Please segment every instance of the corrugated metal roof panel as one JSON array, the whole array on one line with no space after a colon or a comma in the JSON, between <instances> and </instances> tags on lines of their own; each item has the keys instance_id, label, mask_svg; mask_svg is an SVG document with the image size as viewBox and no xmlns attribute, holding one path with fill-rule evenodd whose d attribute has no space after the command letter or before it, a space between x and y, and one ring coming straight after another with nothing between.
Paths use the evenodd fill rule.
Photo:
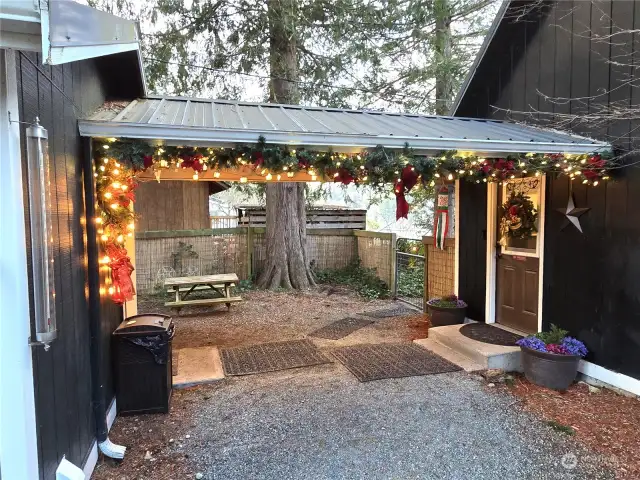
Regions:
<instances>
[{"instance_id":1,"label":"corrugated metal roof panel","mask_svg":"<svg viewBox=\"0 0 640 480\"><path fill-rule=\"evenodd\" d=\"M400 147L406 142L416 149L447 149L454 148L484 152L588 152L609 146L605 143L566 133L495 120L489 120L325 108L174 97L152 97L135 100L115 115L106 115L101 110L80 123L82 135L144 138L173 142L187 141L213 144L255 141L258 135L264 135L268 142L345 147L368 147L380 144L391 147Z\"/></svg>"}]
</instances>

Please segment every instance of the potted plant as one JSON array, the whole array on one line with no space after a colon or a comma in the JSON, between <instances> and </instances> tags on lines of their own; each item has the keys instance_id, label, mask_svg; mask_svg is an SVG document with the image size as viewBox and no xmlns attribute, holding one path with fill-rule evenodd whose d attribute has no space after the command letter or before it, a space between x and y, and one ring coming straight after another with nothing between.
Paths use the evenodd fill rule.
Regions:
<instances>
[{"instance_id":1,"label":"potted plant","mask_svg":"<svg viewBox=\"0 0 640 480\"><path fill-rule=\"evenodd\" d=\"M428 312L431 318L431 326L440 326L460 324L464 323L466 316L466 310L467 304L462 300L458 298L454 293L443 297L430 299L427 303L428 308Z\"/></svg>"},{"instance_id":2,"label":"potted plant","mask_svg":"<svg viewBox=\"0 0 640 480\"><path fill-rule=\"evenodd\" d=\"M533 383L545 387L561 391L566 390L576 378L579 360L588 353L584 343L568 335L568 331L559 328L553 324L551 330L521 339L516 342L520 347L522 352L522 365L526 378Z\"/></svg>"}]
</instances>

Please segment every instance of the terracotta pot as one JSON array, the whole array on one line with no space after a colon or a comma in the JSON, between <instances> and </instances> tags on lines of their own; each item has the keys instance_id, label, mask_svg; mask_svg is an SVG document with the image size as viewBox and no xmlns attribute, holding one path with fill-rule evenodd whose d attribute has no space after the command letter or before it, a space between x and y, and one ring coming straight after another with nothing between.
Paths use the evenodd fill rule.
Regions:
<instances>
[{"instance_id":1,"label":"terracotta pot","mask_svg":"<svg viewBox=\"0 0 640 480\"><path fill-rule=\"evenodd\" d=\"M576 355L564 355L546 352L542 352L521 346L523 370L527 379L534 384L560 391L565 391L576 378L579 361L581 357Z\"/></svg>"},{"instance_id":2,"label":"terracotta pot","mask_svg":"<svg viewBox=\"0 0 640 480\"><path fill-rule=\"evenodd\" d=\"M443 307L427 304L432 326L442 326L460 324L464 323L466 315L466 307Z\"/></svg>"}]
</instances>

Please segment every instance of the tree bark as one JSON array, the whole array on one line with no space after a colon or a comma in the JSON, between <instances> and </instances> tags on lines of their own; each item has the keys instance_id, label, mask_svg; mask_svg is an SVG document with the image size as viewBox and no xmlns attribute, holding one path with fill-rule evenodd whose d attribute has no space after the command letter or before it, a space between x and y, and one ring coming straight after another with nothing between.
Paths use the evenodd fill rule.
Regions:
<instances>
[{"instance_id":1,"label":"tree bark","mask_svg":"<svg viewBox=\"0 0 640 480\"><path fill-rule=\"evenodd\" d=\"M283 288L304 289L316 284L306 256L306 209L303 183L279 182L266 184L266 261L257 283L257 287L270 289ZM269 100L274 103L299 104L297 42L296 22L298 17L296 0L268 0L268 12L270 36L270 65L271 75Z\"/></svg>"},{"instance_id":2,"label":"tree bark","mask_svg":"<svg viewBox=\"0 0 640 480\"><path fill-rule=\"evenodd\" d=\"M434 47L436 59L435 84L436 99L435 106L436 115L448 115L453 99L453 77L451 69L452 51L452 36L451 27L452 15L449 0L434 0L434 11L436 22L435 44Z\"/></svg>"}]
</instances>

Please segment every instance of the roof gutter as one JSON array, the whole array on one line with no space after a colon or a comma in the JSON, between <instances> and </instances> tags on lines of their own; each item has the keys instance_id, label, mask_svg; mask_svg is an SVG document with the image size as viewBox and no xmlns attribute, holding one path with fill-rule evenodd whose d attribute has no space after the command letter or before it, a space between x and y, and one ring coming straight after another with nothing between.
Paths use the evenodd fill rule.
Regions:
<instances>
[{"instance_id":1,"label":"roof gutter","mask_svg":"<svg viewBox=\"0 0 640 480\"><path fill-rule=\"evenodd\" d=\"M445 138L437 138L402 136L375 136L340 134L322 134L318 133L210 128L155 124L136 124L123 122L93 121L79 121L79 131L82 136L104 138L132 138L148 140L154 143L171 145L230 146L240 143L255 143L260 135L266 138L267 143L289 145L303 145L309 147L330 149L345 148L355 149L362 148L372 148L381 145L387 148L403 149L406 143L417 152L436 153L446 150L466 150L486 154L527 153L566 153L581 154L610 149L609 144L592 141L566 143Z\"/></svg>"}]
</instances>

